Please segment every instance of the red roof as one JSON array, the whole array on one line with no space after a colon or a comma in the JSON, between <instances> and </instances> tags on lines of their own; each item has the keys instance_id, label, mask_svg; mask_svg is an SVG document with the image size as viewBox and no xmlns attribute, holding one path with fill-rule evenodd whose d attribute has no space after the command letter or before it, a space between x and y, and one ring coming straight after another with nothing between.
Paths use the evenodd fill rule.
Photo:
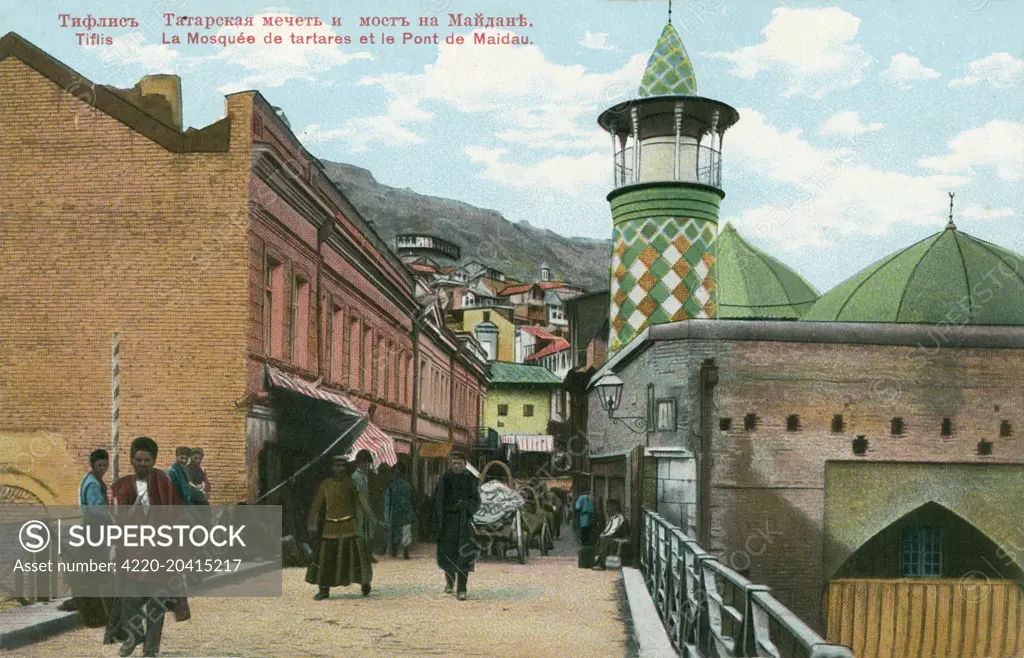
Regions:
<instances>
[{"instance_id":1,"label":"red roof","mask_svg":"<svg viewBox=\"0 0 1024 658\"><path fill-rule=\"evenodd\" d=\"M531 288L533 284L518 284L507 286L498 293L499 296L505 296L522 293L527 291Z\"/></svg>"},{"instance_id":2,"label":"red roof","mask_svg":"<svg viewBox=\"0 0 1024 658\"><path fill-rule=\"evenodd\" d=\"M417 271L424 272L433 273L437 271L436 269L430 266L417 264L409 265L410 269Z\"/></svg>"},{"instance_id":3,"label":"red roof","mask_svg":"<svg viewBox=\"0 0 1024 658\"><path fill-rule=\"evenodd\" d=\"M574 289L574 287L562 282L546 281L548 282L538 282L526 284L512 284L507 286L500 292L500 296L505 296L522 293L527 291L536 285L543 290L548 290L564 288Z\"/></svg>"},{"instance_id":4,"label":"red roof","mask_svg":"<svg viewBox=\"0 0 1024 658\"><path fill-rule=\"evenodd\" d=\"M558 337L544 330L543 328L535 326L522 326L520 330L537 338L548 340L556 340Z\"/></svg>"},{"instance_id":5,"label":"red roof","mask_svg":"<svg viewBox=\"0 0 1024 658\"><path fill-rule=\"evenodd\" d=\"M534 360L566 350L570 347L570 343L562 338L557 338L541 350L533 354L525 359L524 362L528 362Z\"/></svg>"}]
</instances>

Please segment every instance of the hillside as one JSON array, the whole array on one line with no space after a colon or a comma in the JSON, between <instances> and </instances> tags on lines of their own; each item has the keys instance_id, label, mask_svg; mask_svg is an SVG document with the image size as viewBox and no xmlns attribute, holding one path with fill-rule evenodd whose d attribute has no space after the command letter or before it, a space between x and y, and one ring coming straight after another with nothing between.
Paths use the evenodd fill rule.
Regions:
<instances>
[{"instance_id":1,"label":"hillside","mask_svg":"<svg viewBox=\"0 0 1024 658\"><path fill-rule=\"evenodd\" d=\"M421 232L442 237L460 245L464 261L477 260L494 267L519 280L532 281L538 279L541 262L547 262L554 278L580 285L590 290L607 289L611 241L575 237L568 238L526 223L512 223L496 211L479 208L456 200L423 195L409 190L379 184L368 170L347 164L322 161L329 177L373 226L382 239L393 247L395 235L399 233Z\"/></svg>"}]
</instances>

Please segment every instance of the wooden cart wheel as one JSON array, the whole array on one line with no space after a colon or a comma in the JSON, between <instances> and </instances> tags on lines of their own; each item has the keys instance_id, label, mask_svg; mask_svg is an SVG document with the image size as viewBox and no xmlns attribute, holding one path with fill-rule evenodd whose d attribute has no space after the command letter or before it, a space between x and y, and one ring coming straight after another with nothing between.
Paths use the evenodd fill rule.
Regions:
<instances>
[{"instance_id":1,"label":"wooden cart wheel","mask_svg":"<svg viewBox=\"0 0 1024 658\"><path fill-rule=\"evenodd\" d=\"M514 523L514 530L516 534L518 553L518 560L520 564L525 564L528 556L528 543L525 539L521 513L517 510Z\"/></svg>"},{"instance_id":2,"label":"wooden cart wheel","mask_svg":"<svg viewBox=\"0 0 1024 658\"><path fill-rule=\"evenodd\" d=\"M550 534L546 520L542 526L541 530L539 534L540 542L540 551L542 556L547 556L549 551L547 547L548 541Z\"/></svg>"}]
</instances>

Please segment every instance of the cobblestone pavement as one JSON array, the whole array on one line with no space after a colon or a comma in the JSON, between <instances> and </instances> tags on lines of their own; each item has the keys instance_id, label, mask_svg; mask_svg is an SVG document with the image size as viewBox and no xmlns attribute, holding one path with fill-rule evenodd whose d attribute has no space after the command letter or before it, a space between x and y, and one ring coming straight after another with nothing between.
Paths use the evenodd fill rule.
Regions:
<instances>
[{"instance_id":1,"label":"cobblestone pavement","mask_svg":"<svg viewBox=\"0 0 1024 658\"><path fill-rule=\"evenodd\" d=\"M627 655L627 629L619 608L618 571L598 572L577 569L573 540L563 537L554 556L542 557L533 552L526 565L491 558L479 563L469 579L469 599L461 602L443 592L444 578L435 561L433 544L419 544L409 561L382 556L375 568L372 593L364 600L357 586L333 589L329 601L314 601L315 587L304 583L304 569L285 569L282 598L198 598L190 600L192 620L178 623L166 617L161 656L394 656L621 657ZM117 656L117 646L101 646L102 629L80 629L7 652L0 651L0 656Z\"/></svg>"}]
</instances>

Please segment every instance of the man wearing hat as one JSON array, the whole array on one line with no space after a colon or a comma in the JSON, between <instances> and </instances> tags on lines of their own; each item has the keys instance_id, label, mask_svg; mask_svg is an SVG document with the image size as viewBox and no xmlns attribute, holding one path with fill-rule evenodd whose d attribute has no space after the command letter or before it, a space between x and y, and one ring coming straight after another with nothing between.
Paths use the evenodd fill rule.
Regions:
<instances>
[{"instance_id":1,"label":"man wearing hat","mask_svg":"<svg viewBox=\"0 0 1024 658\"><path fill-rule=\"evenodd\" d=\"M436 507L437 555L438 566L445 571L446 581L445 593L451 593L456 588L457 600L466 600L468 572L472 571L476 553L472 539L471 521L480 504L476 478L465 470L465 455L453 451L450 455L450 469L439 479L435 488L434 499Z\"/></svg>"},{"instance_id":2,"label":"man wearing hat","mask_svg":"<svg viewBox=\"0 0 1024 658\"><path fill-rule=\"evenodd\" d=\"M306 575L306 582L320 586L314 600L329 599L329 588L337 586L347 586L357 582L361 584L363 596L367 596L371 592L372 567L364 534L365 522L375 523L373 513L358 486L347 473L347 461L343 455L334 455L331 460L331 476L321 484L317 491L307 519L307 529L311 534L319 534L314 556ZM322 529L318 529L321 512L323 512Z\"/></svg>"}]
</instances>

